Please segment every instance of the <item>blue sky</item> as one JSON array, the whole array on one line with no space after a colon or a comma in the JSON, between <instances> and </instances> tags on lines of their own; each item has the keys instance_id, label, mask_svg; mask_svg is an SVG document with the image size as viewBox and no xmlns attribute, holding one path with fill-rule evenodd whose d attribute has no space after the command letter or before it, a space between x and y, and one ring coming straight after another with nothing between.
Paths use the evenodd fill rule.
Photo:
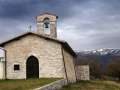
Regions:
<instances>
[{"instance_id":1,"label":"blue sky","mask_svg":"<svg viewBox=\"0 0 120 90\"><path fill-rule=\"evenodd\" d=\"M55 14L59 16L57 30L58 28L58 38L61 39L66 40L71 45L74 50L88 50L104 48L120 48L120 0L0 0L0 42L4 41L22 33L28 31L28 26L32 24L32 30L36 32L36 28L35 17L36 16L44 12L50 12Z\"/></svg>"}]
</instances>

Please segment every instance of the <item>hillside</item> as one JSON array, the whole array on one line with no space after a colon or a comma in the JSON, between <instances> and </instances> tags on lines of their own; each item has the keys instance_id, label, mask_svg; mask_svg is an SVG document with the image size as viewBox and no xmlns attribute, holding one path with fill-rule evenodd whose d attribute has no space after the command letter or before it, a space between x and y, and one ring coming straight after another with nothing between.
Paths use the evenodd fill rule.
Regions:
<instances>
[{"instance_id":1,"label":"hillside","mask_svg":"<svg viewBox=\"0 0 120 90\"><path fill-rule=\"evenodd\" d=\"M102 81L96 80L98 81L81 81L74 84L71 84L67 86L65 86L60 90L120 90L120 83L119 83L112 81Z\"/></svg>"}]
</instances>

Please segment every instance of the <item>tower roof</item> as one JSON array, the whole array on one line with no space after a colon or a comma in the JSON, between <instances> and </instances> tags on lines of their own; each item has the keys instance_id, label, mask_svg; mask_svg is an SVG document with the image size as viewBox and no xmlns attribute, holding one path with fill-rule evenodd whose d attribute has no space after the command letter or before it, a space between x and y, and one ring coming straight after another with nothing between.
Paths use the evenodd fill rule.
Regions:
<instances>
[{"instance_id":1,"label":"tower roof","mask_svg":"<svg viewBox=\"0 0 120 90\"><path fill-rule=\"evenodd\" d=\"M49 12L45 12L38 15L39 16L46 15L47 14L48 15L52 15L56 17L57 18L59 17L55 14ZM36 17L37 17L37 16L36 15Z\"/></svg>"}]
</instances>

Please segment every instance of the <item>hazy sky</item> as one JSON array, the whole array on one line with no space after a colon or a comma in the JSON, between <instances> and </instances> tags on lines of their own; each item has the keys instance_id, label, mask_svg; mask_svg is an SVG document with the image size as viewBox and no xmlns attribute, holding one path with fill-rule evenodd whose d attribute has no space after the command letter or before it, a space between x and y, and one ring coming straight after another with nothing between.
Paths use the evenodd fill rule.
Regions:
<instances>
[{"instance_id":1,"label":"hazy sky","mask_svg":"<svg viewBox=\"0 0 120 90\"><path fill-rule=\"evenodd\" d=\"M120 0L0 0L0 42L4 41L15 36L27 31L29 25L32 25L32 30L35 31L36 29L35 16L36 16L44 12L50 12L55 14L59 16L58 23L58 38L66 40L71 45L74 50L87 50L103 48L120 48Z\"/></svg>"}]
</instances>

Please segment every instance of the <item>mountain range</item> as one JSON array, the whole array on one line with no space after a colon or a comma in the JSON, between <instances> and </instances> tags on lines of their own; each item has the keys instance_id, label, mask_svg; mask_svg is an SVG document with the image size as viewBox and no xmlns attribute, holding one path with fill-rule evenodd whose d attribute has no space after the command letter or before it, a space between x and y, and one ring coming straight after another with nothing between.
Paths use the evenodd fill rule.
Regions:
<instances>
[{"instance_id":1,"label":"mountain range","mask_svg":"<svg viewBox=\"0 0 120 90\"><path fill-rule=\"evenodd\" d=\"M99 66L99 68L100 66L103 71L107 66L109 64L112 62L114 62L118 60L120 60L120 49L98 49L98 50L84 51L76 52L77 54L76 65L86 65L86 64L91 66L95 64L98 64Z\"/></svg>"},{"instance_id":2,"label":"mountain range","mask_svg":"<svg viewBox=\"0 0 120 90\"><path fill-rule=\"evenodd\" d=\"M107 55L116 56L120 56L120 49L96 49L98 50L85 51L76 52L78 56L79 54L82 55L94 55L103 56Z\"/></svg>"}]
</instances>

